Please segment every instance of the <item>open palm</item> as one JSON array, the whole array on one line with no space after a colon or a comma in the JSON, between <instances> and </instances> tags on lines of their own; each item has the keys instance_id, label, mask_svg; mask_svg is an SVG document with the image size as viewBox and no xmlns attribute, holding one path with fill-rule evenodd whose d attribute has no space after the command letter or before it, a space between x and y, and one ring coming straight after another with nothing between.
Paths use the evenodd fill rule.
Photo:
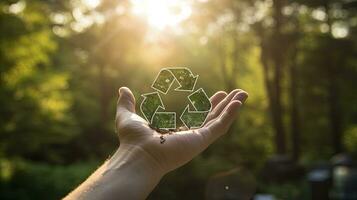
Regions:
<instances>
[{"instance_id":1,"label":"open palm","mask_svg":"<svg viewBox=\"0 0 357 200\"><path fill-rule=\"evenodd\" d=\"M238 89L232 91L228 94L222 91L215 93L210 99L212 106L211 112L208 115L205 123L201 128L197 129L175 132L163 135L165 142L162 143L162 134L150 128L148 122L135 113L135 99L130 89L123 87L119 89L119 97L117 106L116 125L119 136L120 144L119 150L124 151L127 155L140 156L146 156L151 162L153 167L167 172L179 167L188 162L205 149L221 135L225 134L234 120L239 108L249 95L245 91Z\"/></svg>"}]
</instances>

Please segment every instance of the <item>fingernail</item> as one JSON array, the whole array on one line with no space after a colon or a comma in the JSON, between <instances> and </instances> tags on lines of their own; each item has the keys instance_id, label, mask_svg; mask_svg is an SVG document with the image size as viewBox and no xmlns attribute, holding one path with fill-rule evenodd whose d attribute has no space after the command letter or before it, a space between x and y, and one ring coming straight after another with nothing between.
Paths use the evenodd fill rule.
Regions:
<instances>
[{"instance_id":1,"label":"fingernail","mask_svg":"<svg viewBox=\"0 0 357 200\"><path fill-rule=\"evenodd\" d=\"M242 91L238 93L237 93L234 98L234 100L238 100L242 102L240 103L244 103L248 97L248 94L246 92Z\"/></svg>"},{"instance_id":2,"label":"fingernail","mask_svg":"<svg viewBox=\"0 0 357 200\"><path fill-rule=\"evenodd\" d=\"M241 89L235 89L231 91L232 95L233 93L236 94L242 91Z\"/></svg>"},{"instance_id":3,"label":"fingernail","mask_svg":"<svg viewBox=\"0 0 357 200\"><path fill-rule=\"evenodd\" d=\"M125 87L121 87L119 90L119 94L123 94L122 93L125 89Z\"/></svg>"}]
</instances>

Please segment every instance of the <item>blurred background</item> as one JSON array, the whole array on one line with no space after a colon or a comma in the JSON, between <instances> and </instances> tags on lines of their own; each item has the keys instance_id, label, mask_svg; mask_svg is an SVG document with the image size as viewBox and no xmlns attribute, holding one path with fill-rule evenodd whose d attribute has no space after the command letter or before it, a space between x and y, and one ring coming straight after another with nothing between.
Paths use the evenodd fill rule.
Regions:
<instances>
[{"instance_id":1,"label":"blurred background","mask_svg":"<svg viewBox=\"0 0 357 200\"><path fill-rule=\"evenodd\" d=\"M64 196L82 181L114 152L119 143L115 131L114 121L117 90L121 85L131 88L140 104L142 100L141 94L153 91L150 87L161 67L189 67L195 74L199 74L198 85L204 88L209 96L220 90L230 91L235 88L242 88L249 92L250 96L230 132L188 164L166 175L148 199L322 199L357 199L357 173L354 161L357 157L357 1L347 0L122 0L1 0L0 5L0 199L58 199ZM178 103L174 95L166 95L164 101L169 110L183 111L184 103Z\"/></svg>"}]
</instances>

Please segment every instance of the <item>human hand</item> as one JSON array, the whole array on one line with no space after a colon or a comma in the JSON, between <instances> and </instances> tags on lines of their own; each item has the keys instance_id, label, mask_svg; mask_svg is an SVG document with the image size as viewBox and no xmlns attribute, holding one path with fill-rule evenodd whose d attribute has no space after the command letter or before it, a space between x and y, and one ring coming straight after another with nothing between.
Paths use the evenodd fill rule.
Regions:
<instances>
[{"instance_id":1,"label":"human hand","mask_svg":"<svg viewBox=\"0 0 357 200\"><path fill-rule=\"evenodd\" d=\"M240 107L249 95L242 90L234 90L227 95L225 92L218 92L210 98L212 108L203 127L197 129L175 132L171 134L166 134L164 143L160 142L162 134L150 128L148 123L142 118L135 113L135 100L133 94L128 88L122 87L119 91L119 97L117 105L116 125L120 142L120 146L113 156L99 168L85 181L65 198L70 200L75 199L111 199L115 198L124 199L145 199L166 173L179 167L186 163L192 159L205 149L220 136L226 133L233 121Z\"/></svg>"},{"instance_id":2,"label":"human hand","mask_svg":"<svg viewBox=\"0 0 357 200\"><path fill-rule=\"evenodd\" d=\"M118 152L122 155L127 155L127 159L145 160L148 170L153 169L157 172L164 174L177 168L183 165L191 160L218 138L226 133L234 120L239 109L249 95L245 91L238 89L232 91L228 95L222 91L216 93L210 99L212 105L212 109L208 115L205 123L201 128L190 130L175 132L163 135L165 142L160 142L162 134L152 129L146 121L135 113L135 99L130 89L123 87L119 91L119 97L117 105L116 124L120 142L120 146Z\"/></svg>"}]
</instances>

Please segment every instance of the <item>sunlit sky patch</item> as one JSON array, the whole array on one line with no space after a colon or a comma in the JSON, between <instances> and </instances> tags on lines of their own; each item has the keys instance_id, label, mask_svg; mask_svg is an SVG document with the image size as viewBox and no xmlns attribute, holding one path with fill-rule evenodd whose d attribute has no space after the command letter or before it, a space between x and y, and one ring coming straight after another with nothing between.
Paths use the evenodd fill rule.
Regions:
<instances>
[{"instance_id":1,"label":"sunlit sky patch","mask_svg":"<svg viewBox=\"0 0 357 200\"><path fill-rule=\"evenodd\" d=\"M146 19L149 25L160 30L170 27L173 28L177 27L181 22L191 16L192 10L187 0L131 0L132 8L132 13L138 16L142 17Z\"/></svg>"}]
</instances>

